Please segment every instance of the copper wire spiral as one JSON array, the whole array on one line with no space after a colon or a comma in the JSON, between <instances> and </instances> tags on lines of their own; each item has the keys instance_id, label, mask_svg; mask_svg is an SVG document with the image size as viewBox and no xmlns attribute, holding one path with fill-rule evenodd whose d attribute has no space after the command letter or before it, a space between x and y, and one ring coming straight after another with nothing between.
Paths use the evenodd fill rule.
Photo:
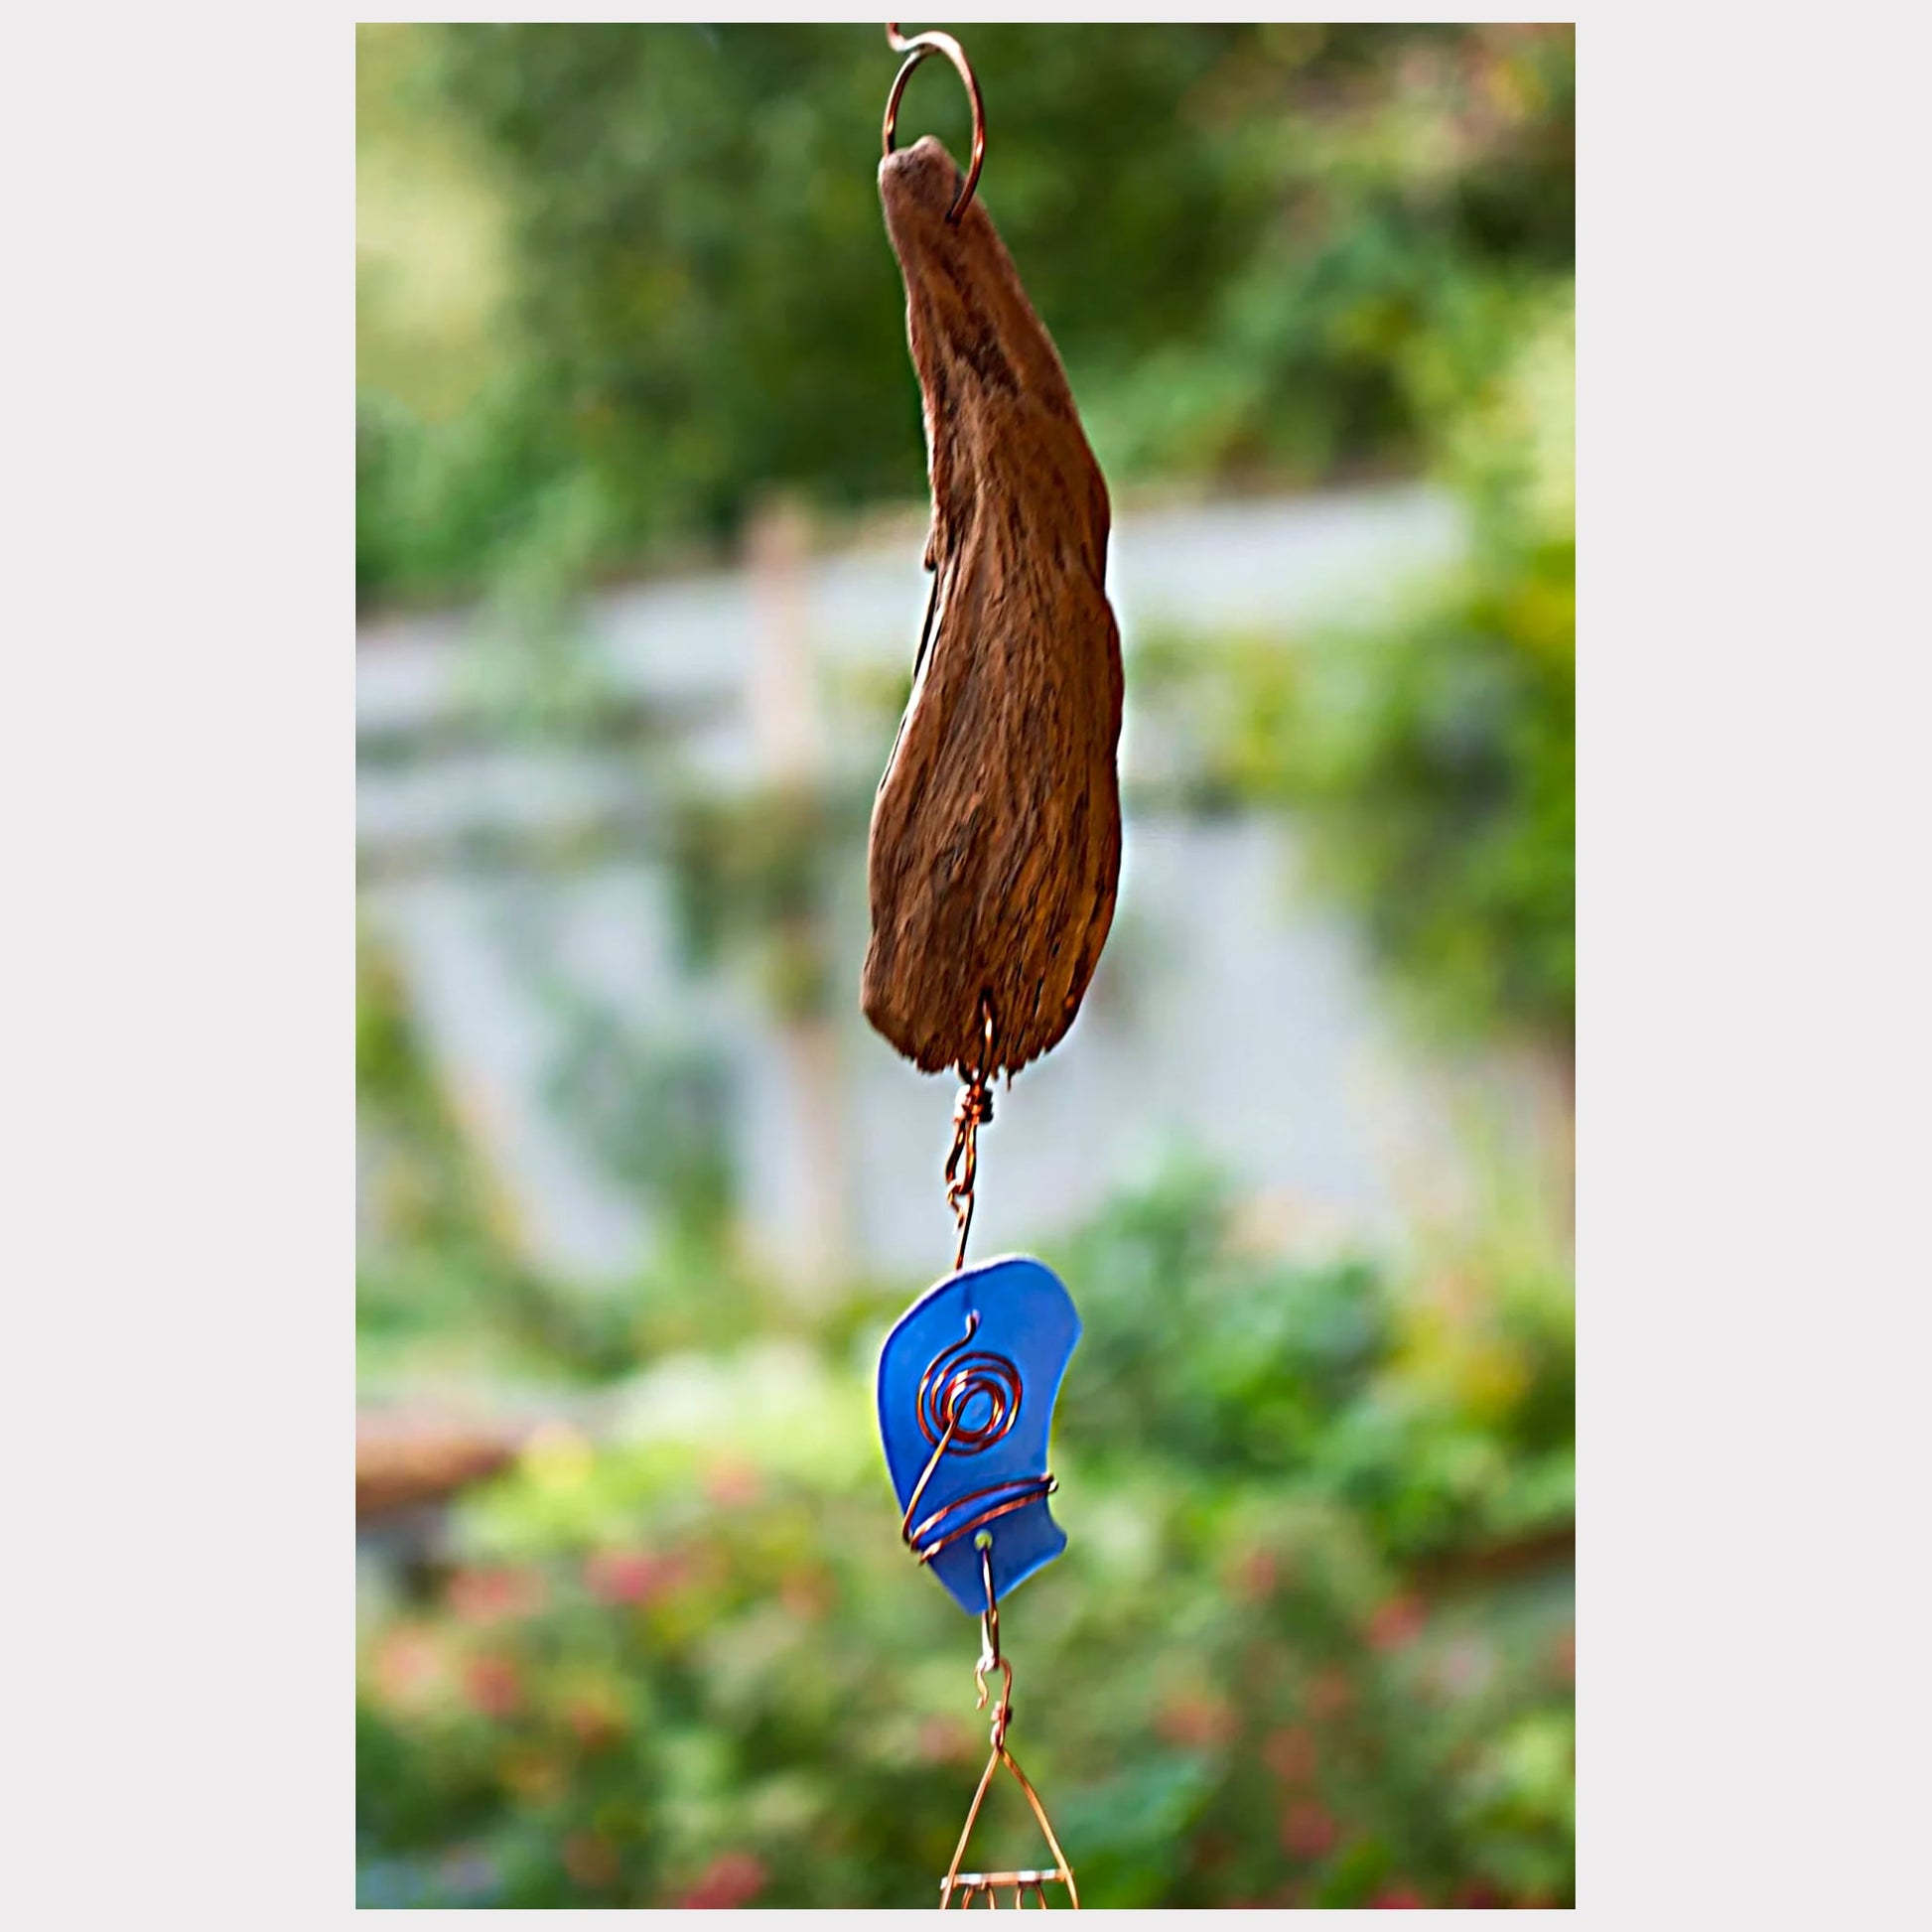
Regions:
<instances>
[{"instance_id":1,"label":"copper wire spiral","mask_svg":"<svg viewBox=\"0 0 1932 1932\"><path fill-rule=\"evenodd\" d=\"M1016 1365L1005 1354L969 1347L980 1317L970 1313L965 1336L935 1356L927 1367L918 1391L918 1426L934 1449L907 1502L901 1536L923 1565L960 1539L975 1535L993 1522L1055 1490L1057 1484L1050 1472L1035 1477L1012 1478L976 1489L948 1502L914 1525L911 1516L940 1461L946 1454L975 1455L994 1446L1010 1432L1024 1396L1024 1382ZM980 1414L969 1414L975 1405L984 1405Z\"/></svg>"},{"instance_id":2,"label":"copper wire spiral","mask_svg":"<svg viewBox=\"0 0 1932 1932\"><path fill-rule=\"evenodd\" d=\"M1004 1438L1016 1417L1025 1386L1017 1368L1008 1357L988 1350L970 1350L969 1345L978 1315L971 1317L967 1335L932 1359L920 1384L918 1422L927 1442L935 1444L949 1434L951 1451L963 1455L978 1454ZM982 1399L987 1405L986 1418L977 1424L967 1420L967 1406Z\"/></svg>"}]
</instances>

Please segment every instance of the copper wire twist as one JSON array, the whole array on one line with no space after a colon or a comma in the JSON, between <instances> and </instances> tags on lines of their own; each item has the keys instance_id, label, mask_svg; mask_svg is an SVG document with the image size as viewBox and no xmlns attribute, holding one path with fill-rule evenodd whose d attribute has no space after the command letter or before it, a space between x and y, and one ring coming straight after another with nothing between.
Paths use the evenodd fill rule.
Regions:
<instances>
[{"instance_id":1,"label":"copper wire twist","mask_svg":"<svg viewBox=\"0 0 1932 1932\"><path fill-rule=\"evenodd\" d=\"M918 64L936 53L945 56L955 68L968 91L972 111L972 139L970 163L962 184L945 218L954 226L973 198L982 167L985 147L985 120L983 100L978 82L958 41L945 33L931 32L907 39L899 34L897 23L888 23L886 29L892 49L907 56L893 83L883 122L883 153L889 156L895 152L897 115L907 81Z\"/></svg>"},{"instance_id":2,"label":"copper wire twist","mask_svg":"<svg viewBox=\"0 0 1932 1932\"><path fill-rule=\"evenodd\" d=\"M1005 1437L1017 1417L1024 1392L1022 1375L1010 1358L990 1350L971 1350L969 1345L981 1321L977 1311L968 1314L965 1335L932 1359L917 1391L920 1430L935 1447L909 1496L902 1520L902 1540L923 1565L953 1544L987 1529L993 1522L1057 1489L1054 1475L1010 1478L975 1489L946 1503L915 1524L912 1515L945 1454L969 1456L983 1452Z\"/></svg>"},{"instance_id":3,"label":"copper wire twist","mask_svg":"<svg viewBox=\"0 0 1932 1932\"><path fill-rule=\"evenodd\" d=\"M953 1270L963 1267L973 1214L977 1168L977 1130L993 1120L992 1082L995 1074L996 1023L990 996L982 992L980 1003L983 1042L978 1062L971 1070L962 1064L959 1070L965 1084L959 1096L955 1116L955 1136L944 1170L948 1202L955 1214L959 1234Z\"/></svg>"}]
</instances>

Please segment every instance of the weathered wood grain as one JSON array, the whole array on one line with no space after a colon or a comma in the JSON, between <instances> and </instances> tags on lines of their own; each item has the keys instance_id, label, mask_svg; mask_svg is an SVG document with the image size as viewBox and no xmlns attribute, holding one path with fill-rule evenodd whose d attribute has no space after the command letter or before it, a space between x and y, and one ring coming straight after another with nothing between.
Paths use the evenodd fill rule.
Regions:
<instances>
[{"instance_id":1,"label":"weathered wood grain","mask_svg":"<svg viewBox=\"0 0 1932 1932\"><path fill-rule=\"evenodd\" d=\"M1058 357L978 199L952 227L944 220L960 176L945 148L929 136L881 162L880 183L888 230L905 280L910 353L922 388L933 509L925 561L934 581L910 700L874 807L868 858L872 936L863 974L862 1007L875 1029L924 1071L977 1065L981 1049L980 998L990 996L996 1023L995 1068L1016 1071L1053 1046L1072 1024L1110 928L1118 881L1121 833L1116 758L1124 692L1118 630L1103 589L1110 506Z\"/></svg>"}]
</instances>

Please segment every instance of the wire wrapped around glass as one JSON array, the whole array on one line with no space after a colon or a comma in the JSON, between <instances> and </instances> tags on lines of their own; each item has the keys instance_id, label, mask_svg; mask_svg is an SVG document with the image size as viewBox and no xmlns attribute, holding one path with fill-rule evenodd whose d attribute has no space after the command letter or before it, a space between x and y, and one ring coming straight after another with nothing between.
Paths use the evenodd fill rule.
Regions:
<instances>
[{"instance_id":1,"label":"wire wrapped around glass","mask_svg":"<svg viewBox=\"0 0 1932 1932\"><path fill-rule=\"evenodd\" d=\"M953 1272L901 1317L881 1354L879 1403L887 1459L902 1506L901 1537L916 1560L936 1574L962 1607L978 1613L981 1643L975 1673L979 1710L989 1706L991 1673L1000 1673L988 1757L941 1890L941 1904L1047 1905L1047 1886L1063 1886L1071 1906L1079 1906L1075 1878L1036 1791L1008 1745L1014 1671L1001 1646L1000 1595L1059 1554L1066 1540L1046 1509L1057 1482L1042 1464L1052 1405L1080 1326L1063 1286L1038 1262L1015 1257ZM995 1773L1003 1766L1021 1788L1053 1857L1050 1865L964 1873L959 1868Z\"/></svg>"}]
</instances>

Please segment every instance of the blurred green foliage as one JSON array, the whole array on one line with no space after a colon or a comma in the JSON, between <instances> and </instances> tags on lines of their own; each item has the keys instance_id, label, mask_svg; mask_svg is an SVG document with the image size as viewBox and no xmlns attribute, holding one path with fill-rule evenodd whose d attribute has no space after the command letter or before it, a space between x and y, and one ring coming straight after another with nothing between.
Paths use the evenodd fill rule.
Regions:
<instances>
[{"instance_id":1,"label":"blurred green foliage","mask_svg":"<svg viewBox=\"0 0 1932 1932\"><path fill-rule=\"evenodd\" d=\"M1417 587L1407 617L1381 632L1354 631L1320 640L1304 658L1305 683L1275 756L1286 796L1310 806L1325 871L1349 893L1371 936L1411 983L1455 1020L1514 1025L1565 1050L1574 1029L1575 681L1574 289L1563 284L1509 310L1502 328L1510 346L1468 401L1447 413L1441 466L1472 507L1473 554L1444 582Z\"/></svg>"},{"instance_id":2,"label":"blurred green foliage","mask_svg":"<svg viewBox=\"0 0 1932 1932\"><path fill-rule=\"evenodd\" d=\"M902 296L876 203L877 128L895 61L877 31L846 26L471 26L414 28L407 109L436 130L435 168L461 148L503 207L511 295L490 329L499 355L462 411L438 421L380 383L391 362L367 349L358 427L358 589L367 599L467 591L532 549L581 573L630 564L669 543L730 535L759 492L790 485L829 505L915 497L924 478L917 396L903 344ZM1495 305L1571 270L1574 37L1569 27L1303 25L1116 29L976 25L970 47L992 113L984 196L1067 363L1103 466L1113 480L1307 481L1421 462L1436 388L1481 376ZM910 83L901 124L966 151L966 109L951 72L931 63ZM364 80L372 114L386 99L379 69Z\"/></svg>"},{"instance_id":3,"label":"blurred green foliage","mask_svg":"<svg viewBox=\"0 0 1932 1932\"><path fill-rule=\"evenodd\" d=\"M1007 1606L1007 1648L1018 1670L1014 1746L1044 1795L1091 1904L1569 1902L1574 1886L1571 1592L1560 1557L1574 1499L1568 1409L1569 1305L1560 1266L1472 1298L1466 1281L1394 1280L1359 1260L1299 1267L1245 1253L1232 1203L1207 1174L1184 1165L1130 1195L1053 1260L1080 1286L1086 1326L1057 1417L1055 1460L1074 1553ZM755 1290L727 1291L739 1337L704 1352L663 1353L619 1393L597 1440L556 1426L462 1509L453 1555L364 1627L358 1705L360 1900L363 1904L658 1905L709 1901L855 1908L930 1901L985 1750L969 1693L975 1629L903 1554L872 1425L870 1365L897 1303L874 1293L826 1313L808 1333ZM1017 1795L996 1790L974 1856L1031 1863L1039 1855ZM1454 1557L1541 1539L1559 1554L1513 1583L1458 1569Z\"/></svg>"},{"instance_id":4,"label":"blurred green foliage","mask_svg":"<svg viewBox=\"0 0 1932 1932\"><path fill-rule=\"evenodd\" d=\"M683 795L673 808L666 855L681 945L688 968L702 972L730 956L749 957L766 1008L781 1018L796 1020L825 1014L842 993L834 981L824 909L834 885L833 868L852 851L851 829L817 788L792 784L725 797Z\"/></svg>"},{"instance_id":5,"label":"blurred green foliage","mask_svg":"<svg viewBox=\"0 0 1932 1932\"><path fill-rule=\"evenodd\" d=\"M661 1036L557 984L568 1039L548 1096L604 1168L649 1205L662 1237L623 1293L588 1294L535 1268L464 1109L437 1081L398 975L366 935L358 968L358 1081L365 1202L358 1285L358 1366L371 1393L428 1371L545 1391L596 1426L554 1426L457 1511L453 1540L371 1568L358 1662L358 1896L363 1905L925 1904L932 1900L985 1749L969 1682L976 1633L903 1553L872 1424L876 1346L915 1284L855 1285L829 1306L784 1295L738 1251L726 1071L697 1041ZM1431 475L1468 508L1468 555L1382 626L1289 638L1129 637L1135 711L1185 742L1183 801L1197 809L1293 809L1322 880L1352 902L1385 956L1439 1015L1567 1049L1574 993L1573 32L1567 27L1182 26L1150 30L975 26L968 39L993 114L985 197L1057 343L1114 487L1296 485L1390 471ZM1014 1739L1096 1905L1555 1903L1575 1893L1570 1528L1574 1510L1574 1315L1565 1231L1497 1213L1478 1239L1427 1235L1414 1258L1285 1259L1254 1237L1213 1172L1177 1163L1052 1251L1086 1320L1055 1427L1069 1556L1017 1596L1006 1633L1019 1675ZM782 486L831 508L919 495L924 458L897 278L876 207L877 121L895 62L875 28L484 26L362 29L363 193L399 198L363 234L357 444L357 592L371 602L489 593L513 616L738 527L750 503ZM848 804L772 791L735 801L667 792L653 827L689 968L746 967L786 1020L826 1009L825 909ZM506 649L498 665L553 737L597 730L599 693L567 651ZM938 63L913 79L900 125L966 147L958 86ZM450 228L483 265L448 279L433 253L412 284L410 234ZM982 1855L1035 1860L1024 1811L994 1799Z\"/></svg>"},{"instance_id":6,"label":"blurred green foliage","mask_svg":"<svg viewBox=\"0 0 1932 1932\"><path fill-rule=\"evenodd\" d=\"M1449 379L1431 431L1435 467L1469 508L1469 556L1443 576L1409 586L1395 621L1313 632L1285 650L1279 638L1142 638L1128 670L1135 697L1186 745L1190 802L1198 809L1291 806L1309 831L1317 878L1347 898L1368 936L1435 1020L1460 1032L1514 1031L1567 1057L1574 1026L1575 698L1574 287L1563 281L1489 312L1491 372L1466 393Z\"/></svg>"},{"instance_id":7,"label":"blurred green foliage","mask_svg":"<svg viewBox=\"0 0 1932 1932\"><path fill-rule=\"evenodd\" d=\"M1470 505L1474 552L1451 580L1419 587L1395 625L1326 639L1129 639L1135 702L1192 703L1212 713L1192 787L1201 801L1294 805L1311 833L1318 876L1357 906L1369 935L1439 1019L1515 1030L1565 1052L1574 1011L1574 33L1564 27L1173 26L1150 32L978 26L971 51L997 116L985 194L1066 359L1102 464L1114 483L1299 483L1393 467L1436 475ZM446 182L463 153L499 202L509 294L466 407L418 410L374 378L415 365L373 353L358 407L358 587L371 598L475 591L547 612L598 574L734 530L760 494L785 487L829 506L916 496L924 459L897 275L877 209L873 142L892 57L870 32L840 26L474 26L380 29L364 89L377 131L422 121L428 179ZM737 942L709 913L719 837L699 804L681 825L683 895L707 945ZM799 1012L825 998L808 929L761 934L761 970ZM932 126L963 153L966 111L952 76L928 66L908 88L906 128Z\"/></svg>"},{"instance_id":8,"label":"blurred green foliage","mask_svg":"<svg viewBox=\"0 0 1932 1932\"><path fill-rule=\"evenodd\" d=\"M564 1044L549 1079L548 1101L592 1160L652 1209L659 1236L632 1294L620 1295L563 1281L529 1261L530 1243L482 1153L476 1127L437 1078L394 962L365 930L357 947L357 1125L361 1190L357 1294L358 1382L367 1394L424 1372L555 1389L603 1385L668 1350L713 1345L737 1335L746 1279L731 1237L738 1184L729 1148L730 1083L718 1059L693 1040L646 1036L605 1005L563 984L541 989L561 1012Z\"/></svg>"},{"instance_id":9,"label":"blurred green foliage","mask_svg":"<svg viewBox=\"0 0 1932 1932\"><path fill-rule=\"evenodd\" d=\"M526 1264L520 1231L457 1107L436 1078L395 964L366 931L358 933L356 1008L358 1202L357 1378L365 1387L393 1362L488 1375L505 1369L572 1379L618 1374L631 1359L628 1332L604 1300L570 1294Z\"/></svg>"}]
</instances>

